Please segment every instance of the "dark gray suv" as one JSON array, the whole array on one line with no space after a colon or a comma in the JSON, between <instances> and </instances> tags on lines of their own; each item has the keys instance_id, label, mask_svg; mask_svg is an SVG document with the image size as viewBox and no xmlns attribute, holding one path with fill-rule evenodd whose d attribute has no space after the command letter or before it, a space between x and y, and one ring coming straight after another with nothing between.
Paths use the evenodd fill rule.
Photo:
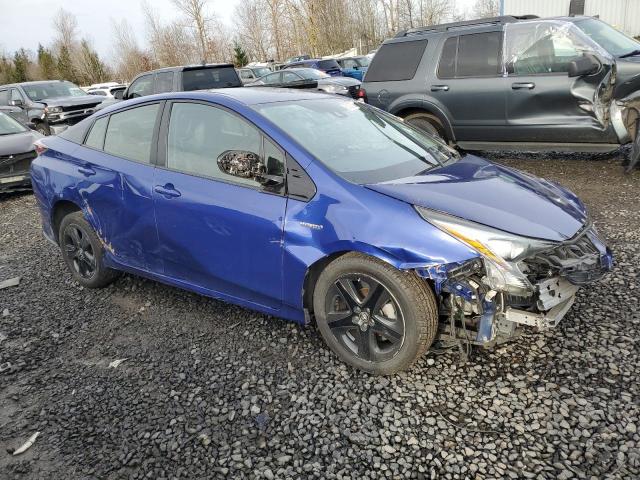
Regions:
<instances>
[{"instance_id":1,"label":"dark gray suv","mask_svg":"<svg viewBox=\"0 0 640 480\"><path fill-rule=\"evenodd\" d=\"M385 41L374 57L363 82L367 102L401 117L410 123L439 136L463 149L477 150L507 149L528 150L609 151L633 141L630 167L639 157L638 122L640 107L640 44L600 20L589 17L567 17L547 19L508 16L447 24L404 31Z\"/></svg>"}]
</instances>

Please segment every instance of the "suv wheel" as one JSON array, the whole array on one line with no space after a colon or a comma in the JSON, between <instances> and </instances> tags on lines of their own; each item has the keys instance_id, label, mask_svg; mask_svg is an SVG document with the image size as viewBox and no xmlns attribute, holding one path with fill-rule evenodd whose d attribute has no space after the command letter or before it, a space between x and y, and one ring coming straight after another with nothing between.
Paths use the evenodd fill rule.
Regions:
<instances>
[{"instance_id":1,"label":"suv wheel","mask_svg":"<svg viewBox=\"0 0 640 480\"><path fill-rule=\"evenodd\" d=\"M441 123L438 118L430 114L422 112L416 112L408 115L404 117L404 121L415 127L439 138L446 143L448 142Z\"/></svg>"},{"instance_id":2,"label":"suv wheel","mask_svg":"<svg viewBox=\"0 0 640 480\"><path fill-rule=\"evenodd\" d=\"M105 267L103 263L104 249L93 229L84 218L81 212L75 212L66 216L61 223L59 233L59 244L65 261L75 280L85 287L92 288L101 288L111 283L119 275L116 271Z\"/></svg>"},{"instance_id":3,"label":"suv wheel","mask_svg":"<svg viewBox=\"0 0 640 480\"><path fill-rule=\"evenodd\" d=\"M435 298L428 284L411 272L403 272L377 259L358 253L349 253L340 257L327 266L316 283L313 300L315 317L320 331L327 345L345 362L359 369L376 374L390 374L408 368L430 347L436 335L438 323L438 314Z\"/></svg>"}]
</instances>

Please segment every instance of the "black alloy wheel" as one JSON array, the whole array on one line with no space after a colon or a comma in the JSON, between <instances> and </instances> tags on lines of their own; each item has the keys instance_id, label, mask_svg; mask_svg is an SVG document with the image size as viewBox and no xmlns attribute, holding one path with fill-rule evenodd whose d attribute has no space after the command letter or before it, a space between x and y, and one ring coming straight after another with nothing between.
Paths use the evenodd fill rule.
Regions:
<instances>
[{"instance_id":1,"label":"black alloy wheel","mask_svg":"<svg viewBox=\"0 0 640 480\"><path fill-rule=\"evenodd\" d=\"M64 254L72 265L76 273L85 279L91 279L95 274L97 270L97 265L96 256L87 234L79 226L71 224L65 229L63 237L63 250Z\"/></svg>"},{"instance_id":2,"label":"black alloy wheel","mask_svg":"<svg viewBox=\"0 0 640 480\"><path fill-rule=\"evenodd\" d=\"M403 343L405 331L403 314L398 303L383 283L367 275L361 274L349 274L337 279L327 293L325 307L328 327L340 344L362 360L369 362L378 362L390 359L397 354Z\"/></svg>"}]
</instances>

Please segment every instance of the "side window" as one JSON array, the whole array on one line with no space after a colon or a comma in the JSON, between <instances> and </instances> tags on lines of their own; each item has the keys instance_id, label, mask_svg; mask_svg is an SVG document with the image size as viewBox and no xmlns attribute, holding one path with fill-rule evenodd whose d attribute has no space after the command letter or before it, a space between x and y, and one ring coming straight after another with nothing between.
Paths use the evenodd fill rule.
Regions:
<instances>
[{"instance_id":1,"label":"side window","mask_svg":"<svg viewBox=\"0 0 640 480\"><path fill-rule=\"evenodd\" d=\"M288 72L286 71L282 73L282 82L285 83L293 82L301 80L300 79L300 77L296 74L292 72Z\"/></svg>"},{"instance_id":2,"label":"side window","mask_svg":"<svg viewBox=\"0 0 640 480\"><path fill-rule=\"evenodd\" d=\"M13 88L15 89L11 89L11 99L12 101L15 100L23 101L23 98L21 94L18 90L18 89Z\"/></svg>"},{"instance_id":3,"label":"side window","mask_svg":"<svg viewBox=\"0 0 640 480\"><path fill-rule=\"evenodd\" d=\"M382 45L374 57L366 75L366 82L411 80L415 75L427 45L427 39L414 41L391 43Z\"/></svg>"},{"instance_id":4,"label":"side window","mask_svg":"<svg viewBox=\"0 0 640 480\"><path fill-rule=\"evenodd\" d=\"M359 66L355 60L351 59L347 59L342 62L342 67L346 69L353 69L358 67Z\"/></svg>"},{"instance_id":5,"label":"side window","mask_svg":"<svg viewBox=\"0 0 640 480\"><path fill-rule=\"evenodd\" d=\"M156 119L160 104L153 104L134 108L117 113L111 114L105 138L104 147L105 152L128 159L144 163L150 163L151 149Z\"/></svg>"},{"instance_id":6,"label":"side window","mask_svg":"<svg viewBox=\"0 0 640 480\"><path fill-rule=\"evenodd\" d=\"M500 54L501 32L489 32L484 33L465 35L459 36L457 58L456 77L473 77L494 76L498 75L500 68Z\"/></svg>"},{"instance_id":7,"label":"side window","mask_svg":"<svg viewBox=\"0 0 640 480\"><path fill-rule=\"evenodd\" d=\"M573 36L571 32L543 22L536 22L529 24L519 25L515 28L505 29L506 47L506 71L512 75L529 75L544 74L567 73L570 63L585 52L588 48Z\"/></svg>"},{"instance_id":8,"label":"side window","mask_svg":"<svg viewBox=\"0 0 640 480\"><path fill-rule=\"evenodd\" d=\"M223 109L207 105L191 103L174 103L171 112L167 144L167 167L182 172L257 187L262 187L255 179L255 173L266 173L270 170L275 172L279 171L283 153L272 149L269 154L270 160L265 161L262 155L262 135L256 127L238 116ZM234 170L234 175L230 174L228 170Z\"/></svg>"},{"instance_id":9,"label":"side window","mask_svg":"<svg viewBox=\"0 0 640 480\"><path fill-rule=\"evenodd\" d=\"M141 77L134 81L132 85L129 88L127 98L135 98L144 96L149 95L153 93L153 75L146 75Z\"/></svg>"},{"instance_id":10,"label":"side window","mask_svg":"<svg viewBox=\"0 0 640 480\"><path fill-rule=\"evenodd\" d=\"M280 83L281 73L277 73L271 74L262 79L264 83L268 85Z\"/></svg>"},{"instance_id":11,"label":"side window","mask_svg":"<svg viewBox=\"0 0 640 480\"><path fill-rule=\"evenodd\" d=\"M102 150L104 145L105 134L108 122L108 116L96 119L84 143L86 146L97 149Z\"/></svg>"},{"instance_id":12,"label":"side window","mask_svg":"<svg viewBox=\"0 0 640 480\"><path fill-rule=\"evenodd\" d=\"M239 73L241 79L248 80L253 79L253 77L252 73L248 70L242 69L244 70L240 70Z\"/></svg>"},{"instance_id":13,"label":"side window","mask_svg":"<svg viewBox=\"0 0 640 480\"><path fill-rule=\"evenodd\" d=\"M8 106L9 102L9 90L0 90L0 106Z\"/></svg>"},{"instance_id":14,"label":"side window","mask_svg":"<svg viewBox=\"0 0 640 480\"><path fill-rule=\"evenodd\" d=\"M156 74L154 91L157 93L171 92L173 89L173 84L174 72L161 72Z\"/></svg>"},{"instance_id":15,"label":"side window","mask_svg":"<svg viewBox=\"0 0 640 480\"><path fill-rule=\"evenodd\" d=\"M450 37L446 40L442 50L437 74L439 78L454 78L455 76L456 58L458 42L458 36Z\"/></svg>"}]
</instances>

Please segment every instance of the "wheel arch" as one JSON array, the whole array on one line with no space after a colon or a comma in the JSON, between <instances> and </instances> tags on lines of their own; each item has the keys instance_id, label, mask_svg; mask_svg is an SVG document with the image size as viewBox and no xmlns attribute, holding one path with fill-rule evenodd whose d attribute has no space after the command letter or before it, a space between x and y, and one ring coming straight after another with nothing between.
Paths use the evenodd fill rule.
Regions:
<instances>
[{"instance_id":1,"label":"wheel arch","mask_svg":"<svg viewBox=\"0 0 640 480\"><path fill-rule=\"evenodd\" d=\"M304 276L302 292L302 304L308 321L313 317L313 293L318 279L325 267L341 256L351 253L360 253L380 260L400 270L406 270L407 265L403 260L392 254L384 250L369 244L359 243L354 243L347 248L345 247L337 249L318 258L310 264L307 268Z\"/></svg>"},{"instance_id":2,"label":"wheel arch","mask_svg":"<svg viewBox=\"0 0 640 480\"><path fill-rule=\"evenodd\" d=\"M53 233L56 243L59 243L59 237L58 239L59 230L62 220L68 215L75 212L82 211L82 209L75 203L66 199L62 199L57 201L53 206L51 213L51 224Z\"/></svg>"},{"instance_id":3,"label":"wheel arch","mask_svg":"<svg viewBox=\"0 0 640 480\"><path fill-rule=\"evenodd\" d=\"M405 104L401 104L396 106L391 113L402 118L414 113L426 113L432 115L437 118L440 122L448 140L455 143L455 136L449 119L445 113L436 105L431 103L426 100L421 100L423 101Z\"/></svg>"}]
</instances>

